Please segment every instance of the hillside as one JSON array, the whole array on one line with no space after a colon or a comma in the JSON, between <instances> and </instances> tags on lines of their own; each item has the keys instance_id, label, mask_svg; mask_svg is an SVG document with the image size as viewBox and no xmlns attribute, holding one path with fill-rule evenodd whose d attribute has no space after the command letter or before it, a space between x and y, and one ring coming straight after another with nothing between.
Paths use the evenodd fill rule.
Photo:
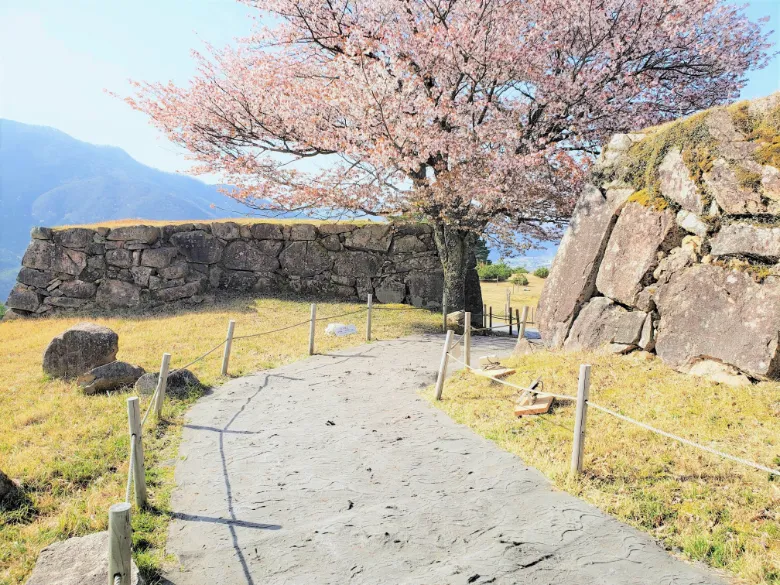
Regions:
<instances>
[{"instance_id":1,"label":"hillside","mask_svg":"<svg viewBox=\"0 0 780 585\"><path fill-rule=\"evenodd\" d=\"M246 208L218 192L217 187L186 176L163 172L139 163L120 148L95 145L78 140L54 128L29 125L0 118L0 299L5 299L14 281L21 257L29 241L30 228L34 225L55 225L85 223L126 218L171 219L203 219L228 216L231 209L241 212ZM211 209L212 204L223 209Z\"/></svg>"}]
</instances>

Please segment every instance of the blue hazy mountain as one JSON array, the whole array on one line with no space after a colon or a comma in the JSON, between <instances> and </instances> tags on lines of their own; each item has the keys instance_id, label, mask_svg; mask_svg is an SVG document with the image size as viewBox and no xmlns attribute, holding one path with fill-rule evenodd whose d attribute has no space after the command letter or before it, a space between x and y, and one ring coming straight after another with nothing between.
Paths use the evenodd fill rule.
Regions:
<instances>
[{"instance_id":1,"label":"blue hazy mountain","mask_svg":"<svg viewBox=\"0 0 780 585\"><path fill-rule=\"evenodd\" d=\"M139 163L120 148L95 145L78 140L54 128L30 125L0 118L0 300L4 300L13 285L22 255L28 243L30 230L33 225L50 226L131 218L158 219L208 219L246 212L247 208L219 192L217 187L187 176L164 172Z\"/></svg>"}]
</instances>

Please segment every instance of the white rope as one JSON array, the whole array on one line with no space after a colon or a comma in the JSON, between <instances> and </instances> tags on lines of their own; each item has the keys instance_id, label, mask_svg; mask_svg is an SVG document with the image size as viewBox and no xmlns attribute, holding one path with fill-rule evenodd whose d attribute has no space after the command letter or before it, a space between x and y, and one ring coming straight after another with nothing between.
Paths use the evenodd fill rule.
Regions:
<instances>
[{"instance_id":1,"label":"white rope","mask_svg":"<svg viewBox=\"0 0 780 585\"><path fill-rule=\"evenodd\" d=\"M656 428L621 414L615 411L592 402L588 402L589 406L622 420L638 426L644 429L655 433L687 445L753 468L778 476L780 476L780 471L740 458L694 442L684 438Z\"/></svg>"},{"instance_id":2,"label":"white rope","mask_svg":"<svg viewBox=\"0 0 780 585\"><path fill-rule=\"evenodd\" d=\"M114 585L121 585L121 575L118 574L114 576L114 580L113 581Z\"/></svg>"},{"instance_id":3,"label":"white rope","mask_svg":"<svg viewBox=\"0 0 780 585\"><path fill-rule=\"evenodd\" d=\"M515 388L522 391L527 391L536 394L544 394L562 400L577 401L577 398L573 396L553 394L540 390L520 386L492 376L485 376L483 369L479 374L491 380L509 387ZM448 356L455 361L461 364L469 370L472 371L476 371L477 369L467 364L451 354Z\"/></svg>"},{"instance_id":4,"label":"white rope","mask_svg":"<svg viewBox=\"0 0 780 585\"><path fill-rule=\"evenodd\" d=\"M626 416L593 402L587 401L589 406L619 419L660 435L690 446L738 463L769 473L773 475L780 476L780 471L767 467L745 459L734 456L707 446L696 443L692 441L656 428ZM522 387L491 376L486 376L491 380L510 387L528 391L535 394L546 394L562 400L577 401L576 397L572 396L551 394L547 392ZM466 368L474 372L474 368L450 354L450 358L466 367Z\"/></svg>"},{"instance_id":5,"label":"white rope","mask_svg":"<svg viewBox=\"0 0 780 585\"><path fill-rule=\"evenodd\" d=\"M133 475L136 445L136 436L134 433L131 437L130 460L128 472L128 478L126 488L126 495L125 502L130 504L130 498L132 481Z\"/></svg>"}]
</instances>

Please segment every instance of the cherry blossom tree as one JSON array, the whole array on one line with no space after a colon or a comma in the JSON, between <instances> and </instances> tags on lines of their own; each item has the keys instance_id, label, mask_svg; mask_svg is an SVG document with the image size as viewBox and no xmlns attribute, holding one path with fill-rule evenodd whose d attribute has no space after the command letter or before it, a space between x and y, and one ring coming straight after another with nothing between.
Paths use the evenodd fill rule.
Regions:
<instances>
[{"instance_id":1,"label":"cherry blossom tree","mask_svg":"<svg viewBox=\"0 0 780 585\"><path fill-rule=\"evenodd\" d=\"M136 83L137 94L126 100L199 161L196 172L216 173L238 188L230 194L251 207L273 210L311 208L423 219L431 223L445 276L445 289L450 307L461 309L466 305L465 278L470 252L478 235L487 233L532 241L559 237L598 145L612 133L640 128L736 98L746 71L766 65L767 34L738 7L721 0L243 0L259 11L255 30L232 46L195 55L199 69L188 85Z\"/></svg>"}]
</instances>

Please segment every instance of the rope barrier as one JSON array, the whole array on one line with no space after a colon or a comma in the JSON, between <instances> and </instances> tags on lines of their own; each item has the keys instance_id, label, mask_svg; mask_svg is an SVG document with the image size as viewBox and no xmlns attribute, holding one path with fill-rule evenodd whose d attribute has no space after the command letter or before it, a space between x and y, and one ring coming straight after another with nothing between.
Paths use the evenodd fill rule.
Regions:
<instances>
[{"instance_id":1,"label":"rope barrier","mask_svg":"<svg viewBox=\"0 0 780 585\"><path fill-rule=\"evenodd\" d=\"M149 405L141 423L142 429L155 403L156 398L158 393L159 383L151 398Z\"/></svg>"},{"instance_id":2,"label":"rope barrier","mask_svg":"<svg viewBox=\"0 0 780 585\"><path fill-rule=\"evenodd\" d=\"M223 346L227 342L224 339L223 341L199 357L195 359L183 366L181 366L173 370L168 373L168 377L199 362L209 355Z\"/></svg>"},{"instance_id":3,"label":"rope barrier","mask_svg":"<svg viewBox=\"0 0 780 585\"><path fill-rule=\"evenodd\" d=\"M554 394L540 390L520 386L492 376L485 376L484 371L481 371L480 375L498 383L523 391L527 391L536 394L545 394L561 400L567 400L576 402L577 398L573 396ZM478 369L466 364L466 363L450 354L450 358L461 364L470 371L477 371Z\"/></svg>"},{"instance_id":4,"label":"rope barrier","mask_svg":"<svg viewBox=\"0 0 780 585\"><path fill-rule=\"evenodd\" d=\"M587 401L588 406L649 431L692 447L753 468L780 477L780 471L718 450L695 442L662 430L622 414L593 402ZM558 399L576 402L578 398L573 396L552 394L551 393L523 387L492 376L486 376L488 379L510 387L536 394L546 394ZM449 357L471 371L477 370L461 360L450 354ZM479 374L484 376L484 372Z\"/></svg>"},{"instance_id":5,"label":"rope barrier","mask_svg":"<svg viewBox=\"0 0 780 585\"><path fill-rule=\"evenodd\" d=\"M780 471L749 461L692 441L656 428L644 423L592 402L588 402L589 406L619 419L660 435L687 445L753 468L778 476L780 476Z\"/></svg>"}]
</instances>

